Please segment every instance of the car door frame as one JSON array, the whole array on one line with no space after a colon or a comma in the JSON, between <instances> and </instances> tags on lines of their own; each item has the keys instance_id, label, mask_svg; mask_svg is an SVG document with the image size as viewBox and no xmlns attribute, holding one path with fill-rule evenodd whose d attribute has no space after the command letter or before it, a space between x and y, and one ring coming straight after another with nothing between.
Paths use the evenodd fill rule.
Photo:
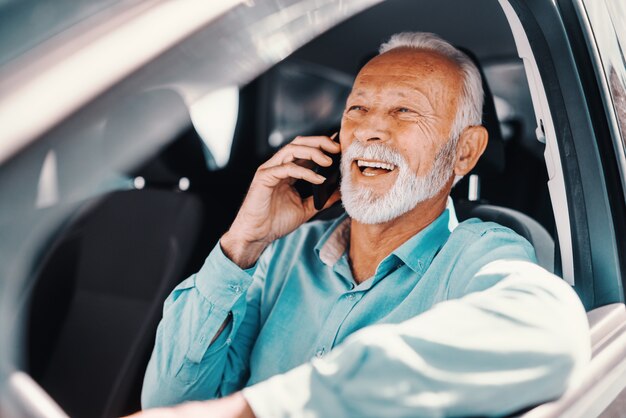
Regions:
<instances>
[{"instance_id":1,"label":"car door frame","mask_svg":"<svg viewBox=\"0 0 626 418\"><path fill-rule=\"evenodd\" d=\"M569 278L588 311L592 357L589 365L573 382L565 394L558 400L541 405L526 412L524 417L596 416L603 412L626 387L626 314L623 291L625 211L623 185L618 164L619 153L623 143L609 127L611 116L607 115L598 81L598 66L593 64L584 42L586 26L582 25L573 0L544 1L538 0L500 0L513 32L520 55L523 59L531 90L535 88L533 102L538 122L538 138L547 141L546 163L551 177L562 173L564 190L550 190L556 220L561 259L565 272L575 276ZM561 217L569 218L569 231L558 224ZM550 151L550 140L559 152ZM561 245L569 238L571 247Z\"/></svg>"}]
</instances>

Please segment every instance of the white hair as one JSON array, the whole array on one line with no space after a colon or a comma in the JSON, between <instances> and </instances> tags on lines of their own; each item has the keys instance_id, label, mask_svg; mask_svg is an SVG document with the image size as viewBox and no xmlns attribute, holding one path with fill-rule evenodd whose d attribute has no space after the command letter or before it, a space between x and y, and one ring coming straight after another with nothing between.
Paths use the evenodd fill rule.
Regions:
<instances>
[{"instance_id":1,"label":"white hair","mask_svg":"<svg viewBox=\"0 0 626 418\"><path fill-rule=\"evenodd\" d=\"M435 34L424 32L404 32L393 35L388 41L380 46L379 55L400 47L434 51L447 58L459 66L464 80L460 99L457 106L457 111L451 128L450 139L456 143L461 132L468 126L480 125L482 121L482 112L484 96L480 72L472 60L465 54Z\"/></svg>"}]
</instances>

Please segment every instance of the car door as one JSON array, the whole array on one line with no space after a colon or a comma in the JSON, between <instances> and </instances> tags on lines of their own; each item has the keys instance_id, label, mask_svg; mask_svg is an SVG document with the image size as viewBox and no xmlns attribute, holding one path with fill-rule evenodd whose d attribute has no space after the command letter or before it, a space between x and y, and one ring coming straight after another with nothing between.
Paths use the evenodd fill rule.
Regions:
<instances>
[{"instance_id":1,"label":"car door","mask_svg":"<svg viewBox=\"0 0 626 418\"><path fill-rule=\"evenodd\" d=\"M623 129L620 125L621 96L623 89L624 61L619 49L623 34L623 5L610 1L589 2L563 0L555 3L535 1L521 2L511 1L509 6L502 4L513 29L520 54L524 61L531 86L541 86L533 95L538 128L537 137L547 143L546 160L557 227L563 277L574 286L588 311L593 357L588 369L560 400L542 405L528 412L523 416L619 416L623 414L623 394L616 399L625 386L626 333L623 289L624 255L624 152Z\"/></svg>"},{"instance_id":2,"label":"car door","mask_svg":"<svg viewBox=\"0 0 626 418\"><path fill-rule=\"evenodd\" d=\"M373 0L328 1L294 0L281 2L250 1L215 2L210 11L202 7L203 2L144 2L111 18L105 26L95 25L68 51L66 43L43 43L42 56L25 57L2 67L3 93L0 103L0 126L6 127L0 149L0 189L2 240L0 267L0 340L10 342L0 350L0 410L8 416L64 416L55 404L21 369L22 363L24 319L18 313L29 287L28 279L42 249L75 208L71 204L54 207L35 222L20 181L38 177L50 146L63 145L64 150L88 149L91 134L103 126L102 110L116 106L116 98L164 86L174 87L191 102L226 86L241 87L312 39L379 1ZM498 0L516 41L518 52L524 63L535 110L537 139L545 142L550 194L557 228L559 272L574 287L589 312L594 357L587 371L560 400L527 411L526 416L594 416L617 404L615 398L626 386L626 316L623 292L626 234L623 95L624 64L614 51L624 47L623 25L615 18L619 0L586 1ZM142 158L170 140L173 134L159 138L138 136L111 157L119 162ZM105 170L97 154L83 173L76 171L68 190L70 196L83 196L98 185ZM115 38L140 42L142 55L112 48L104 41ZM160 25L156 15L164 19L178 15L177 29ZM179 120L164 117L167 130L176 131ZM41 90L53 92L48 100L36 101ZM98 56L102 61L80 61ZM127 32L134 23L137 32Z\"/></svg>"}]
</instances>

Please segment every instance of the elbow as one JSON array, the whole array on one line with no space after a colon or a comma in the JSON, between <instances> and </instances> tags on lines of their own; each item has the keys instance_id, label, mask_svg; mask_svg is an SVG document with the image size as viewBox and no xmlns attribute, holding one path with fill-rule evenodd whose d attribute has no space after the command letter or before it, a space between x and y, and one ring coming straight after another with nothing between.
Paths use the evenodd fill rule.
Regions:
<instances>
[{"instance_id":1,"label":"elbow","mask_svg":"<svg viewBox=\"0 0 626 418\"><path fill-rule=\"evenodd\" d=\"M180 385L176 385L176 377L170 375L171 369L166 367L159 367L158 360L154 353L147 367L144 377L141 393L141 408L145 409L170 406L181 402L181 397L175 395L183 389Z\"/></svg>"},{"instance_id":2,"label":"elbow","mask_svg":"<svg viewBox=\"0 0 626 418\"><path fill-rule=\"evenodd\" d=\"M173 406L186 400L184 396L179 393L180 391L173 387L166 381L161 382L149 381L145 378L141 393L141 406L142 410L154 408Z\"/></svg>"},{"instance_id":3,"label":"elbow","mask_svg":"<svg viewBox=\"0 0 626 418\"><path fill-rule=\"evenodd\" d=\"M157 399L159 398L155 396L154 392L149 391L145 390L145 385L142 389L141 396L141 409L143 410L147 409L154 408L161 406Z\"/></svg>"},{"instance_id":4,"label":"elbow","mask_svg":"<svg viewBox=\"0 0 626 418\"><path fill-rule=\"evenodd\" d=\"M160 379L157 378L155 369L153 363L152 358L149 364L145 374L141 392L141 409L148 409L163 406L163 397L159 390L163 387L158 383Z\"/></svg>"}]
</instances>

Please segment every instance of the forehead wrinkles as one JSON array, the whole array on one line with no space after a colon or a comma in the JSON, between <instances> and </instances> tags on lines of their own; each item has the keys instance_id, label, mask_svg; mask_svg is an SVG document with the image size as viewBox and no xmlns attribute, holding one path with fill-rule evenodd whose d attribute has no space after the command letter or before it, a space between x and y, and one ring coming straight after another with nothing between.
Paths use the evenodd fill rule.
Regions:
<instances>
[{"instance_id":1,"label":"forehead wrinkles","mask_svg":"<svg viewBox=\"0 0 626 418\"><path fill-rule=\"evenodd\" d=\"M355 100L362 99L370 101L405 100L410 103L421 106L425 110L432 110L451 101L449 86L441 83L426 82L426 83L421 82L417 77L404 75L400 76L377 76L365 74L357 79L354 85L348 100Z\"/></svg>"},{"instance_id":2,"label":"forehead wrinkles","mask_svg":"<svg viewBox=\"0 0 626 418\"><path fill-rule=\"evenodd\" d=\"M422 98L427 98L430 86L420 84L415 77L410 77L405 75L397 77L393 76L372 76L364 75L355 82L352 91L353 95L361 96L372 93L384 92L402 97L414 96L418 96Z\"/></svg>"},{"instance_id":3,"label":"forehead wrinkles","mask_svg":"<svg viewBox=\"0 0 626 418\"><path fill-rule=\"evenodd\" d=\"M365 65L358 75L354 86L371 84L401 82L417 87L423 92L434 93L440 97L448 95L456 96L460 93L463 81L463 75L458 65L447 58L431 51L399 48L378 56Z\"/></svg>"},{"instance_id":4,"label":"forehead wrinkles","mask_svg":"<svg viewBox=\"0 0 626 418\"><path fill-rule=\"evenodd\" d=\"M408 68L414 71L425 70L434 70L446 72L459 72L460 68L454 61L434 51L424 49L402 48L397 48L375 57L366 64L362 70L368 71L372 70L376 70L383 66L383 71L391 71L395 70L406 71Z\"/></svg>"}]
</instances>

